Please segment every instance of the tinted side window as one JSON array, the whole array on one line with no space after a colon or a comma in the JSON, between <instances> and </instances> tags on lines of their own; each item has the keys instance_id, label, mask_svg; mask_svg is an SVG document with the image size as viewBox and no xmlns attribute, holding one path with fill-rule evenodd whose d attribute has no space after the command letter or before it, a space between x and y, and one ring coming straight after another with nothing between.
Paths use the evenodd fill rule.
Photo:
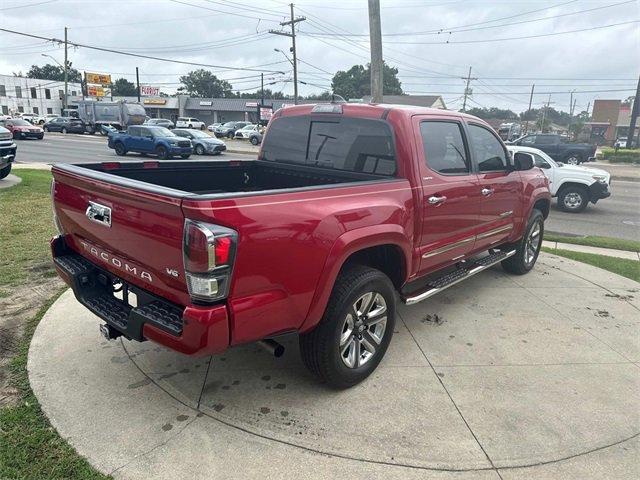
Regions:
<instances>
[{"instance_id":1,"label":"tinted side window","mask_svg":"<svg viewBox=\"0 0 640 480\"><path fill-rule=\"evenodd\" d=\"M519 143L522 145L532 145L536 143L536 137L535 135L531 135L531 136L524 137Z\"/></svg>"},{"instance_id":2,"label":"tinted side window","mask_svg":"<svg viewBox=\"0 0 640 480\"><path fill-rule=\"evenodd\" d=\"M492 133L485 128L475 125L469 125L470 142L476 159L478 164L479 171L484 172L506 170L508 165L505 151L502 145Z\"/></svg>"},{"instance_id":3,"label":"tinted side window","mask_svg":"<svg viewBox=\"0 0 640 480\"><path fill-rule=\"evenodd\" d=\"M128 133L132 136L142 136L143 133L141 128L139 127L129 127L129 129Z\"/></svg>"},{"instance_id":4,"label":"tinted side window","mask_svg":"<svg viewBox=\"0 0 640 480\"><path fill-rule=\"evenodd\" d=\"M421 123L420 127L425 157L427 164L429 168L439 173L446 174L468 174L470 171L470 167L466 152L461 129L459 124L455 122L448 122L426 121Z\"/></svg>"},{"instance_id":5,"label":"tinted side window","mask_svg":"<svg viewBox=\"0 0 640 480\"><path fill-rule=\"evenodd\" d=\"M556 137L545 135L538 135L536 140L536 144L541 145L549 145L554 144L556 143L555 138Z\"/></svg>"},{"instance_id":6,"label":"tinted side window","mask_svg":"<svg viewBox=\"0 0 640 480\"><path fill-rule=\"evenodd\" d=\"M396 174L396 164L393 138L389 127L384 121L344 117L340 118L312 119L308 116L297 116L280 118L273 121L263 144L262 159L286 163L294 163L333 169L390 176Z\"/></svg>"}]
</instances>

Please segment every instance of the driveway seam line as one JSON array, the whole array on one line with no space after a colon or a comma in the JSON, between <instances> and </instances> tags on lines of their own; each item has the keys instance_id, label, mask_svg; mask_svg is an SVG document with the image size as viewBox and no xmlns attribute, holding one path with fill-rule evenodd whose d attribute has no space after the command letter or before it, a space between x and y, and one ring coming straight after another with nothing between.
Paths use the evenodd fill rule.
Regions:
<instances>
[{"instance_id":1,"label":"driveway seam line","mask_svg":"<svg viewBox=\"0 0 640 480\"><path fill-rule=\"evenodd\" d=\"M207 368L203 381L202 387L199 395L196 409L199 411L200 409L201 401L202 397L207 381L209 373L209 372L212 362L213 355L212 354L209 358L209 362Z\"/></svg>"},{"instance_id":2,"label":"driveway seam line","mask_svg":"<svg viewBox=\"0 0 640 480\"><path fill-rule=\"evenodd\" d=\"M433 373L450 400L457 412L476 442L479 447L484 454L489 463L500 479L502 480L502 476L495 465L482 444L464 416L449 391L440 377L437 373L431 362L407 325L399 311L395 310L398 316L407 330L416 345L431 368Z\"/></svg>"}]
</instances>

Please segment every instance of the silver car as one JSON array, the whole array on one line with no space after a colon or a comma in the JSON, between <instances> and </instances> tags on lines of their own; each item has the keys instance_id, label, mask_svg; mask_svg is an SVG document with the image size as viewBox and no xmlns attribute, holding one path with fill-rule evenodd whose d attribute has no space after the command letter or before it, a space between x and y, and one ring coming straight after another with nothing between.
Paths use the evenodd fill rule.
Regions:
<instances>
[{"instance_id":1,"label":"silver car","mask_svg":"<svg viewBox=\"0 0 640 480\"><path fill-rule=\"evenodd\" d=\"M176 129L172 130L175 135L182 137L190 138L194 151L198 155L206 155L204 154L218 155L226 150L226 145L223 141L209 135L203 131L192 129Z\"/></svg>"}]
</instances>

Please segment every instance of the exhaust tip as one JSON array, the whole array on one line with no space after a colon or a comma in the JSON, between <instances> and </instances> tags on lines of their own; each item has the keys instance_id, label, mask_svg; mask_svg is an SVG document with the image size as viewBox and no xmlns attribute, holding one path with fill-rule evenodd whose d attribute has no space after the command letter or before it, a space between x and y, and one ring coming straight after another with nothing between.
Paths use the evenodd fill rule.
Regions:
<instances>
[{"instance_id":1,"label":"exhaust tip","mask_svg":"<svg viewBox=\"0 0 640 480\"><path fill-rule=\"evenodd\" d=\"M285 347L281 344L272 339L258 340L258 344L264 348L264 349L275 357L278 358L283 356L285 351Z\"/></svg>"}]
</instances>

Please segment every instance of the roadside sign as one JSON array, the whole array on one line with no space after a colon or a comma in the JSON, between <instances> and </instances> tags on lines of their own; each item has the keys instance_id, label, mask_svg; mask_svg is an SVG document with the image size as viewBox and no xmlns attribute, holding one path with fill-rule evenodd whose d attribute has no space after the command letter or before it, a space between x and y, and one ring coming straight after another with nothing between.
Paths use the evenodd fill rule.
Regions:
<instances>
[{"instance_id":1,"label":"roadside sign","mask_svg":"<svg viewBox=\"0 0 640 480\"><path fill-rule=\"evenodd\" d=\"M159 96L160 92L160 87L157 87L145 85L141 85L140 88L140 94L143 96Z\"/></svg>"},{"instance_id":2,"label":"roadside sign","mask_svg":"<svg viewBox=\"0 0 640 480\"><path fill-rule=\"evenodd\" d=\"M107 85L111 84L111 75L107 74L99 74L95 73L85 72L85 78L87 84Z\"/></svg>"},{"instance_id":3,"label":"roadside sign","mask_svg":"<svg viewBox=\"0 0 640 480\"><path fill-rule=\"evenodd\" d=\"M269 121L271 118L273 114L273 108L270 106L261 106L259 112L260 110L260 120L263 121Z\"/></svg>"},{"instance_id":4,"label":"roadside sign","mask_svg":"<svg viewBox=\"0 0 640 480\"><path fill-rule=\"evenodd\" d=\"M165 105L166 103L166 99L148 98L143 100L143 104L150 105Z\"/></svg>"},{"instance_id":5,"label":"roadside sign","mask_svg":"<svg viewBox=\"0 0 640 480\"><path fill-rule=\"evenodd\" d=\"M87 92L88 96L93 97L104 97L105 95L105 91L103 87L98 85L88 85L87 88Z\"/></svg>"}]
</instances>

